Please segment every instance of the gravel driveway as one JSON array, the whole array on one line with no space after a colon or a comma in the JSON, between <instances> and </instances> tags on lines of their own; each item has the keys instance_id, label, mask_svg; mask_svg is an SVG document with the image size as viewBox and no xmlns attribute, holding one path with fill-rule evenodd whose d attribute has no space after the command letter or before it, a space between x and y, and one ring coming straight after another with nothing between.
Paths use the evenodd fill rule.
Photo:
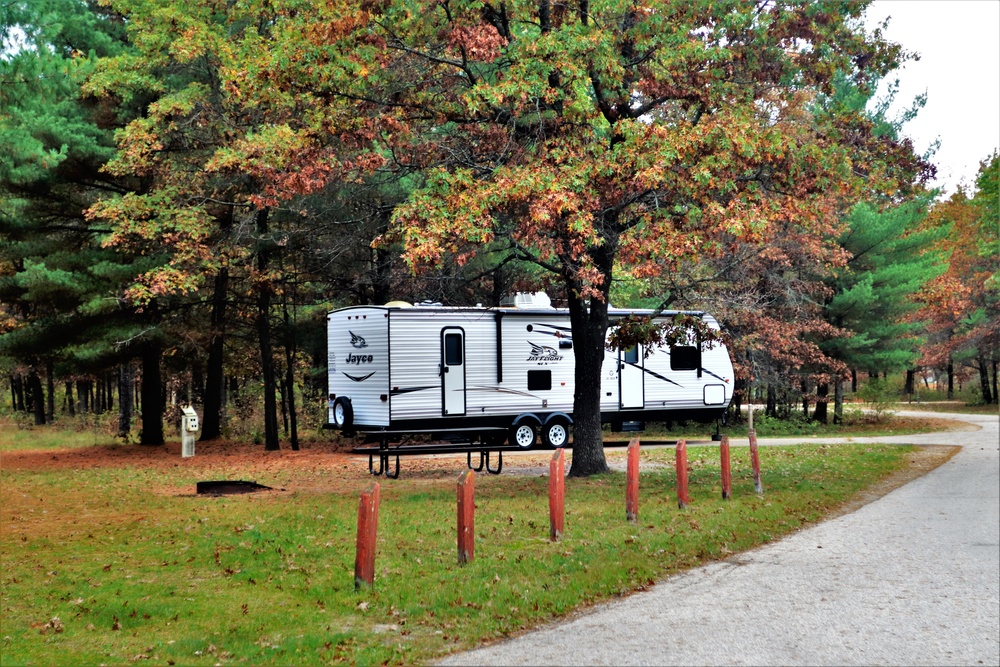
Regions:
<instances>
[{"instance_id":1,"label":"gravel driveway","mask_svg":"<svg viewBox=\"0 0 1000 667\"><path fill-rule=\"evenodd\" d=\"M508 641L450 657L441 664L522 665L1000 665L1000 420L997 416L932 413L900 413L957 419L978 426L977 430L879 438L854 438L855 442L873 441L918 444L961 445L964 449L944 465L856 511L799 532L773 544L666 579L650 589ZM809 439L813 442L833 442L837 439Z\"/></svg>"}]
</instances>

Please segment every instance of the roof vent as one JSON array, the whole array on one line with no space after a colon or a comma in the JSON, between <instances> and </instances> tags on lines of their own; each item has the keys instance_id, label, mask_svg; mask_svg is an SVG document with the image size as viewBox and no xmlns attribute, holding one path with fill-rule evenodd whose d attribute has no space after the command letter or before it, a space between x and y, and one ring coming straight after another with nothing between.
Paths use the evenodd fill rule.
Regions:
<instances>
[{"instance_id":1,"label":"roof vent","mask_svg":"<svg viewBox=\"0 0 1000 667\"><path fill-rule=\"evenodd\" d=\"M521 309L548 309L552 308L550 299L545 292L540 292L530 293L520 292L510 296L503 297L501 301L501 307L511 307Z\"/></svg>"}]
</instances>

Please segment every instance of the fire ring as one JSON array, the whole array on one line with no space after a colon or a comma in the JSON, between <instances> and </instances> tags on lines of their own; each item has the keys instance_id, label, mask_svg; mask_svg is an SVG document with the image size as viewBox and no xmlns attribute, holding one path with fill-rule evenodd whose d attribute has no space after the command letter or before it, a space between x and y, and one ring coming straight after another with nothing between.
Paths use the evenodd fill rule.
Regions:
<instances>
[{"instance_id":1,"label":"fire ring","mask_svg":"<svg viewBox=\"0 0 1000 667\"><path fill-rule=\"evenodd\" d=\"M201 481L196 483L196 493L207 495L230 495L251 493L264 490L272 490L272 487L264 486L252 481L234 480L217 480L215 481Z\"/></svg>"}]
</instances>

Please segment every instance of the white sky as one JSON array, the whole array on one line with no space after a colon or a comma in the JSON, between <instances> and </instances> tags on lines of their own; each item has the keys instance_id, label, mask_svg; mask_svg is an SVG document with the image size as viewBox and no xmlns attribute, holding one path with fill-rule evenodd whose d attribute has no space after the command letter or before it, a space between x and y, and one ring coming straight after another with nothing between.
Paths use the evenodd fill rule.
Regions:
<instances>
[{"instance_id":1,"label":"white sky","mask_svg":"<svg viewBox=\"0 0 1000 667\"><path fill-rule=\"evenodd\" d=\"M962 182L970 192L973 187L980 163L1000 147L1000 0L875 0L867 10L866 23L870 28L891 17L885 33L887 38L920 55L920 61L910 61L888 78L899 78L900 86L893 109L908 107L916 96L927 92L927 103L918 116L904 127L904 134L911 138L918 153L924 153L937 138L942 143L932 160L938 167L938 180L934 183L950 194Z\"/></svg>"}]
</instances>

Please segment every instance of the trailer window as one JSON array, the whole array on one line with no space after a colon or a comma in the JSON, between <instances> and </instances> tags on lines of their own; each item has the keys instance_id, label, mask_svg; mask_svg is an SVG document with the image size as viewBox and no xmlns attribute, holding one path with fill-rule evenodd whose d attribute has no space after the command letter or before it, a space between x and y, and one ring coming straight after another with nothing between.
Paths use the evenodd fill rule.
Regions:
<instances>
[{"instance_id":1,"label":"trailer window","mask_svg":"<svg viewBox=\"0 0 1000 667\"><path fill-rule=\"evenodd\" d=\"M551 371L547 370L533 370L527 372L528 378L528 390L532 391L551 390Z\"/></svg>"},{"instance_id":2,"label":"trailer window","mask_svg":"<svg viewBox=\"0 0 1000 667\"><path fill-rule=\"evenodd\" d=\"M671 361L671 370L677 371L698 370L700 366L700 351L698 347L692 346L672 346L670 351Z\"/></svg>"},{"instance_id":3,"label":"trailer window","mask_svg":"<svg viewBox=\"0 0 1000 667\"><path fill-rule=\"evenodd\" d=\"M638 349L638 345L633 345L630 349L624 350L622 354L624 363L634 364L638 364L639 360Z\"/></svg>"},{"instance_id":4,"label":"trailer window","mask_svg":"<svg viewBox=\"0 0 1000 667\"><path fill-rule=\"evenodd\" d=\"M462 345L462 335L458 333L449 333L444 335L445 355L445 364L449 366L461 365L463 363L462 358L463 354Z\"/></svg>"}]
</instances>

